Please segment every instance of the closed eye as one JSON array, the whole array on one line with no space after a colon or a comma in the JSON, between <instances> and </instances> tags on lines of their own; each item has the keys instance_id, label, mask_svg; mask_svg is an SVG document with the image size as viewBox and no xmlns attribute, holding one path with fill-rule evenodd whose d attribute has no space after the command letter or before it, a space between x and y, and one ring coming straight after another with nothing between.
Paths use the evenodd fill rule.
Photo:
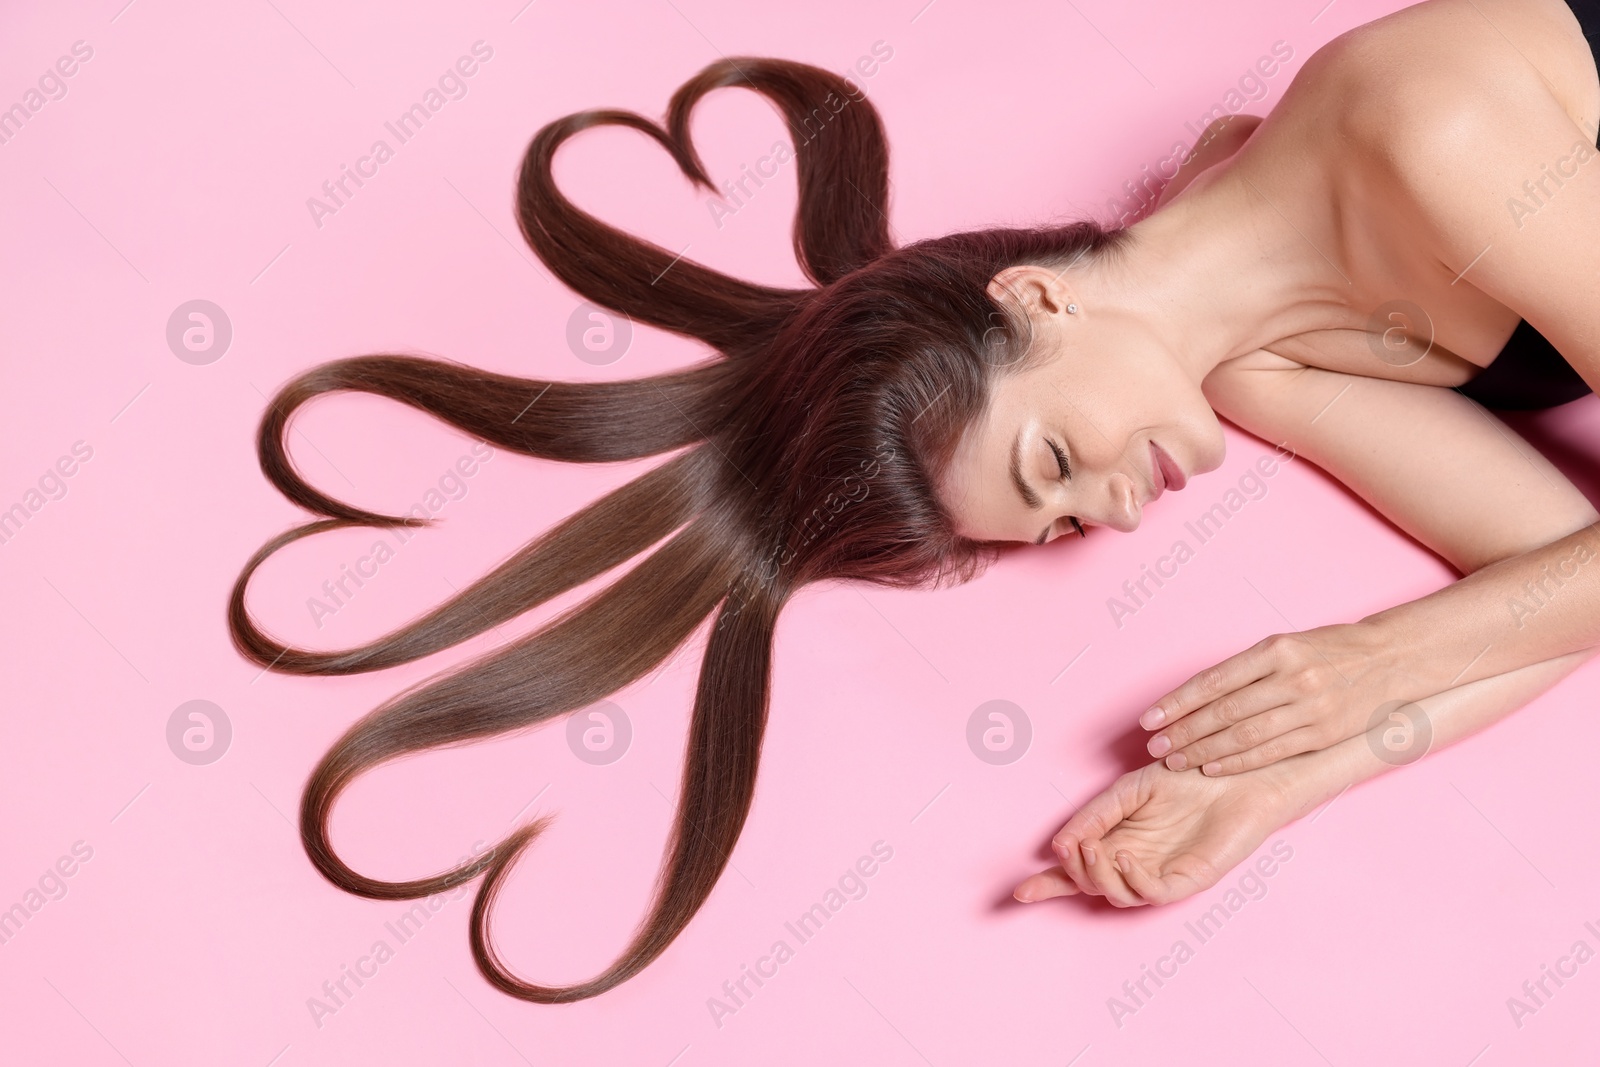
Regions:
<instances>
[{"instance_id":1,"label":"closed eye","mask_svg":"<svg viewBox=\"0 0 1600 1067\"><path fill-rule=\"evenodd\" d=\"M1070 479L1071 474L1069 465L1064 451L1053 442L1047 438L1046 442L1056 458L1062 480ZM1074 516L1068 516L1069 521L1080 537L1084 537L1085 533L1079 519ZM1048 528L1038 543L1048 539L1049 531Z\"/></svg>"},{"instance_id":2,"label":"closed eye","mask_svg":"<svg viewBox=\"0 0 1600 1067\"><path fill-rule=\"evenodd\" d=\"M1053 441L1046 439L1047 444L1055 455L1060 473L1061 478L1066 479L1070 479L1071 473L1067 458L1063 450Z\"/></svg>"}]
</instances>

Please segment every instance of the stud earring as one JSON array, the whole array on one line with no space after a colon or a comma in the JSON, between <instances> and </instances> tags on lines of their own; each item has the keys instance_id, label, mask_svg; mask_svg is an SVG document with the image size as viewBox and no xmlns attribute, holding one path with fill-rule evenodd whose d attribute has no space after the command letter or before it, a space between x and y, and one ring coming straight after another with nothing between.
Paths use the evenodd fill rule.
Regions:
<instances>
[{"instance_id":1,"label":"stud earring","mask_svg":"<svg viewBox=\"0 0 1600 1067\"><path fill-rule=\"evenodd\" d=\"M1069 303L1066 309L1069 314L1076 314L1078 310L1078 306L1074 303Z\"/></svg>"}]
</instances>

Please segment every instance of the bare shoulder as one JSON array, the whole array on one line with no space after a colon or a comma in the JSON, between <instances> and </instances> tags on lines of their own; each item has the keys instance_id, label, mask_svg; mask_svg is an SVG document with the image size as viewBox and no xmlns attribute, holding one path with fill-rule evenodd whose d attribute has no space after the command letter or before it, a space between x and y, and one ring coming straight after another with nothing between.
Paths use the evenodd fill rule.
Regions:
<instances>
[{"instance_id":1,"label":"bare shoulder","mask_svg":"<svg viewBox=\"0 0 1600 1067\"><path fill-rule=\"evenodd\" d=\"M1507 426L1464 396L1446 388L1365 376L1306 365L1259 350L1219 364L1203 382L1203 390L1217 413L1266 443L1286 449L1321 468L1464 574L1548 543L1594 523L1600 514L1553 464Z\"/></svg>"},{"instance_id":2,"label":"bare shoulder","mask_svg":"<svg viewBox=\"0 0 1600 1067\"><path fill-rule=\"evenodd\" d=\"M1236 154L1264 119L1258 116L1240 113L1226 115L1213 120L1204 129L1195 146L1179 166L1178 172L1163 188L1157 199L1158 208L1171 202L1202 173Z\"/></svg>"},{"instance_id":3,"label":"bare shoulder","mask_svg":"<svg viewBox=\"0 0 1600 1067\"><path fill-rule=\"evenodd\" d=\"M1548 107L1553 100L1592 141L1600 111L1600 88L1592 52L1578 22L1564 0L1427 0L1343 33L1312 55L1299 75L1337 100L1333 134L1345 147L1366 157L1390 164L1401 178L1425 181L1436 174L1429 163L1438 152L1482 150L1482 137L1526 107Z\"/></svg>"},{"instance_id":4,"label":"bare shoulder","mask_svg":"<svg viewBox=\"0 0 1600 1067\"><path fill-rule=\"evenodd\" d=\"M1428 0L1338 39L1329 61L1327 85L1356 85L1342 110L1328 102L1348 157L1336 168L1350 219L1383 196L1405 221L1407 240L1436 260L1434 281L1461 282L1518 315L1547 338L1592 387L1600 391L1600 307L1594 300L1593 278L1600 277L1600 187L1583 165L1596 158L1596 116L1600 114L1600 75L1577 20L1562 0Z\"/></svg>"}]
</instances>

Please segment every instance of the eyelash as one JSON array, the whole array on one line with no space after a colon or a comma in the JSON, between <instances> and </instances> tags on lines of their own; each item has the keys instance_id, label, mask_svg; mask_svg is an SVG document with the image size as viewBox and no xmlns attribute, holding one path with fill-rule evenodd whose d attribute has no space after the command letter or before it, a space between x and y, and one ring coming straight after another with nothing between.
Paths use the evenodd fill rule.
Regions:
<instances>
[{"instance_id":1,"label":"eyelash","mask_svg":"<svg viewBox=\"0 0 1600 1067\"><path fill-rule=\"evenodd\" d=\"M1046 443L1054 454L1056 458L1062 479L1070 479L1070 468L1066 457L1063 450L1052 441L1047 438Z\"/></svg>"},{"instance_id":2,"label":"eyelash","mask_svg":"<svg viewBox=\"0 0 1600 1067\"><path fill-rule=\"evenodd\" d=\"M1063 479L1070 479L1070 468L1064 452L1056 443L1047 438L1046 442L1055 456ZM1086 536L1080 521L1074 516L1069 516L1069 521L1081 538Z\"/></svg>"}]
</instances>

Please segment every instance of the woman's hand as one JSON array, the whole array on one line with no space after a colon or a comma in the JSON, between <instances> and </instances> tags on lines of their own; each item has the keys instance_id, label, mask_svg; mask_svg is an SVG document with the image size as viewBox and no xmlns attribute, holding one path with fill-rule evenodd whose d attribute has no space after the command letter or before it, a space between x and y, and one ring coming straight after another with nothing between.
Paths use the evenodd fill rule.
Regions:
<instances>
[{"instance_id":1,"label":"woman's hand","mask_svg":"<svg viewBox=\"0 0 1600 1067\"><path fill-rule=\"evenodd\" d=\"M1366 731L1383 704L1417 699L1427 692L1410 673L1398 667L1401 654L1367 622L1326 626L1299 633L1274 635L1193 677L1163 697L1138 720L1144 729L1161 731L1147 743L1149 753L1172 769L1201 768L1206 775L1229 775L1261 767L1295 754L1322 749Z\"/></svg>"},{"instance_id":2,"label":"woman's hand","mask_svg":"<svg viewBox=\"0 0 1600 1067\"><path fill-rule=\"evenodd\" d=\"M1082 807L1054 838L1053 847L1062 864L1027 878L1013 893L1024 903L1080 892L1103 895L1117 907L1167 903L1207 889L1260 845L1267 835L1291 819L1298 811L1282 773L1274 768L1225 777L1207 777L1193 770L1175 772L1157 762L1125 774Z\"/></svg>"}]
</instances>

